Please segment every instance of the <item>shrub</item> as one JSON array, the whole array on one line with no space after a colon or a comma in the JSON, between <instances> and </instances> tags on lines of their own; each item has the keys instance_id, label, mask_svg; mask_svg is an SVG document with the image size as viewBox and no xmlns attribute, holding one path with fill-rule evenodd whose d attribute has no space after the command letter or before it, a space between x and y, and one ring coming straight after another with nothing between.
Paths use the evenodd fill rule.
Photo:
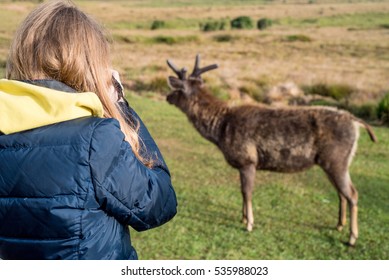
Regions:
<instances>
[{"instance_id":1,"label":"shrub","mask_svg":"<svg viewBox=\"0 0 389 280\"><path fill-rule=\"evenodd\" d=\"M179 43L198 42L200 37L192 35L186 36L176 36L178 37L159 35L161 36L156 36L149 39L148 42L152 43L152 44L156 43L160 43L170 45L179 44Z\"/></svg>"},{"instance_id":2,"label":"shrub","mask_svg":"<svg viewBox=\"0 0 389 280\"><path fill-rule=\"evenodd\" d=\"M271 26L272 24L272 20L266 18L262 18L257 21L257 29L262 30L263 30Z\"/></svg>"},{"instance_id":3,"label":"shrub","mask_svg":"<svg viewBox=\"0 0 389 280\"><path fill-rule=\"evenodd\" d=\"M334 101L325 100L317 99L318 100L313 100L308 103L308 105L315 106L325 106L336 107L340 107L340 104L338 102Z\"/></svg>"},{"instance_id":4,"label":"shrub","mask_svg":"<svg viewBox=\"0 0 389 280\"><path fill-rule=\"evenodd\" d=\"M379 27L385 29L389 29L389 24L383 24L379 25Z\"/></svg>"},{"instance_id":5,"label":"shrub","mask_svg":"<svg viewBox=\"0 0 389 280\"><path fill-rule=\"evenodd\" d=\"M338 101L343 99L347 99L352 93L354 91L351 87L347 85L337 84L329 85L321 83L320 83L310 86L303 86L302 88L305 94L315 94L327 97L330 97Z\"/></svg>"},{"instance_id":6,"label":"shrub","mask_svg":"<svg viewBox=\"0 0 389 280\"><path fill-rule=\"evenodd\" d=\"M312 40L311 38L305 35L299 34L295 34L297 35L290 35L285 37L286 41L291 42L298 42L296 41L303 42L311 42Z\"/></svg>"},{"instance_id":7,"label":"shrub","mask_svg":"<svg viewBox=\"0 0 389 280\"><path fill-rule=\"evenodd\" d=\"M370 121L375 120L376 120L377 116L377 106L374 104L364 104L360 106L351 106L348 108L344 108L348 110L356 116L362 119Z\"/></svg>"},{"instance_id":8,"label":"shrub","mask_svg":"<svg viewBox=\"0 0 389 280\"><path fill-rule=\"evenodd\" d=\"M156 76L151 79L151 80L147 81L141 80L143 79L138 79L134 81L134 85L130 89L136 92L152 92L165 93L169 90L166 79L165 77Z\"/></svg>"},{"instance_id":9,"label":"shrub","mask_svg":"<svg viewBox=\"0 0 389 280\"><path fill-rule=\"evenodd\" d=\"M239 88L239 92L246 94L255 100L259 102L265 102L266 100L266 94L269 90L271 82L270 81L269 77L265 76L263 76L258 79L246 79L246 82L242 84Z\"/></svg>"},{"instance_id":10,"label":"shrub","mask_svg":"<svg viewBox=\"0 0 389 280\"><path fill-rule=\"evenodd\" d=\"M251 18L247 16L241 16L236 18L232 20L231 20L230 24L232 29L252 29L253 27L253 22Z\"/></svg>"},{"instance_id":11,"label":"shrub","mask_svg":"<svg viewBox=\"0 0 389 280\"><path fill-rule=\"evenodd\" d=\"M141 38L133 36L129 37L128 37L124 35L115 35L114 34L113 39L116 41L129 44L137 43L137 42L141 41Z\"/></svg>"},{"instance_id":12,"label":"shrub","mask_svg":"<svg viewBox=\"0 0 389 280\"><path fill-rule=\"evenodd\" d=\"M213 40L217 42L231 42L235 40L236 38L233 36L229 34L221 34L219 35L213 36Z\"/></svg>"},{"instance_id":13,"label":"shrub","mask_svg":"<svg viewBox=\"0 0 389 280\"><path fill-rule=\"evenodd\" d=\"M201 31L207 32L210 31L225 30L226 23L224 22L226 21L211 21L204 23L200 23L200 27Z\"/></svg>"},{"instance_id":14,"label":"shrub","mask_svg":"<svg viewBox=\"0 0 389 280\"><path fill-rule=\"evenodd\" d=\"M150 91L158 92L163 93L167 93L169 89L167 82L166 77L162 76L156 76L158 77L154 77L151 79L149 87L150 87Z\"/></svg>"},{"instance_id":15,"label":"shrub","mask_svg":"<svg viewBox=\"0 0 389 280\"><path fill-rule=\"evenodd\" d=\"M265 100L265 91L263 88L256 86L252 84L246 84L239 87L240 94L241 93L242 93L246 94L258 102L264 102Z\"/></svg>"},{"instance_id":16,"label":"shrub","mask_svg":"<svg viewBox=\"0 0 389 280\"><path fill-rule=\"evenodd\" d=\"M215 85L215 84L213 85L209 85L209 89L211 93L219 99L223 100L227 100L231 97L230 96L228 92L226 88L225 90L225 87L219 85Z\"/></svg>"},{"instance_id":17,"label":"shrub","mask_svg":"<svg viewBox=\"0 0 389 280\"><path fill-rule=\"evenodd\" d=\"M380 120L389 125L389 91L379 103L377 109L377 115Z\"/></svg>"},{"instance_id":18,"label":"shrub","mask_svg":"<svg viewBox=\"0 0 389 280\"><path fill-rule=\"evenodd\" d=\"M152 30L160 29L165 27L165 22L160 20L155 20L152 22L151 29Z\"/></svg>"},{"instance_id":19,"label":"shrub","mask_svg":"<svg viewBox=\"0 0 389 280\"><path fill-rule=\"evenodd\" d=\"M170 36L166 36L160 35L162 36L157 36L152 39L152 42L157 43L162 43L170 45L177 43L177 39L174 37Z\"/></svg>"},{"instance_id":20,"label":"shrub","mask_svg":"<svg viewBox=\"0 0 389 280\"><path fill-rule=\"evenodd\" d=\"M300 22L304 24L308 24L310 25L318 23L319 19L315 18L307 18L309 19L304 19Z\"/></svg>"}]
</instances>

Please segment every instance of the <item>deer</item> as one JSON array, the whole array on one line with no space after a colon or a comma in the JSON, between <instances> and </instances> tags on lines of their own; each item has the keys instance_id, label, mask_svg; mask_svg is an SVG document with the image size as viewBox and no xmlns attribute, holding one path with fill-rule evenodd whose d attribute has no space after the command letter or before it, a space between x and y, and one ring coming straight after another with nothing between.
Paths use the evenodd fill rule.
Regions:
<instances>
[{"instance_id":1,"label":"deer","mask_svg":"<svg viewBox=\"0 0 389 280\"><path fill-rule=\"evenodd\" d=\"M246 225L247 231L252 231L254 223L252 200L256 170L264 170L282 173L292 173L304 171L317 164L321 168L337 191L339 199L339 206L337 230L341 231L346 224L347 214L347 206L350 213L350 233L347 245L355 246L358 236L358 193L351 180L349 172L349 167L356 151L360 127L365 128L372 142L378 141L371 127L365 122L346 111L331 107L319 106L305 106L273 107L258 103L253 103L229 106L228 102L220 100L211 94L205 85L201 75L206 72L219 67L215 64L200 68L200 56L196 55L193 72L187 78L187 68L179 69L170 59L166 62L176 76L168 76L168 82L171 92L166 96L167 102L179 108L202 136L216 145L223 154L228 164L239 171L241 192L243 200L242 215L242 220Z\"/></svg>"}]
</instances>

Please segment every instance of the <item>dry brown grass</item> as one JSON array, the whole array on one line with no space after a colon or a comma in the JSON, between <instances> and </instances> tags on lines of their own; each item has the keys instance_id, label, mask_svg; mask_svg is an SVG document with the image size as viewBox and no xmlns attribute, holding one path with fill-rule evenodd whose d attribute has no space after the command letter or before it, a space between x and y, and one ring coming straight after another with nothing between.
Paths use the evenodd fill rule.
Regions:
<instances>
[{"instance_id":1,"label":"dry brown grass","mask_svg":"<svg viewBox=\"0 0 389 280\"><path fill-rule=\"evenodd\" d=\"M357 90L352 99L357 104L378 100L389 87L388 77L389 69L389 29L370 28L366 29L350 29L346 27L296 27L284 25L274 25L265 31L253 30L232 30L204 33L197 28L160 30L136 29L127 29L116 25L124 22L133 23L150 23L154 20L172 20L176 19L199 20L230 18L242 15L250 16L254 19L265 17L275 20L287 18L298 19L308 19L326 17L335 15L373 13L389 13L389 2L355 3L330 3L306 5L296 4L284 5L280 3L271 5L243 6L225 7L221 6L205 7L137 7L126 1L95 2L91 1L75 1L81 8L94 16L107 27L113 38L127 38L123 40L116 40L113 46L113 62L122 74L124 80L131 84L131 81L140 80L146 83L157 77L166 76L170 74L166 66L166 59L171 58L180 66L192 67L195 54L201 52L204 63L218 63L221 68L206 75L215 84L228 90L232 96L239 97L239 88L253 85L256 81L265 79L270 86L285 82L292 81L299 85L311 85L316 83L345 84L353 87ZM20 21L35 4L23 3L8 3L1 4L0 14L7 24L0 26L0 61L4 61L7 53L7 42ZM154 38L158 36L168 36L176 38L187 36L197 37L195 41L178 43L171 45L161 43L153 44L147 42L147 38ZM310 37L311 42L287 42L284 37L297 34ZM216 42L214 35L232 35L236 39L226 42Z\"/></svg>"}]
</instances>

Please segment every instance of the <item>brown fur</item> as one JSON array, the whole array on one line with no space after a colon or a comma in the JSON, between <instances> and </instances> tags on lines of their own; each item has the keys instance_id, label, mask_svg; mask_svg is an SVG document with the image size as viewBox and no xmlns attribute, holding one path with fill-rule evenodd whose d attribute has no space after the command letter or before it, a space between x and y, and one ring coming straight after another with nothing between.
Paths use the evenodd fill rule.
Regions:
<instances>
[{"instance_id":1,"label":"brown fur","mask_svg":"<svg viewBox=\"0 0 389 280\"><path fill-rule=\"evenodd\" d=\"M359 132L357 124L366 128L372 140L376 140L374 134L368 125L347 112L325 107L296 107L278 108L256 105L245 105L234 107L230 107L224 102L217 99L207 92L200 79L191 78L177 82L176 78L170 77L170 83L173 91L167 98L168 102L180 108L187 116L201 135L218 146L229 164L240 171L241 185L243 200L243 220L247 225L247 230L251 231L254 223L252 207L252 193L254 186L255 170L266 170L285 173L302 171L316 164L322 168L339 193L340 204L339 209L338 229L341 230L345 223L347 202L350 209L350 215L351 223L349 244L354 245L358 237L357 210L358 194L351 181L348 171L357 143Z\"/></svg>"}]
</instances>

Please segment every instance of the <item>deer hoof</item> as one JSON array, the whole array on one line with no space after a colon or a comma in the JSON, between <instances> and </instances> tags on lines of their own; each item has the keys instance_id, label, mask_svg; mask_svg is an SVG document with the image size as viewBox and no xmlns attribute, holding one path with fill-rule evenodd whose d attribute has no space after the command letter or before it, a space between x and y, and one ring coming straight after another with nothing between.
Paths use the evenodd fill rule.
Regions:
<instances>
[{"instance_id":1,"label":"deer hoof","mask_svg":"<svg viewBox=\"0 0 389 280\"><path fill-rule=\"evenodd\" d=\"M336 229L340 232L343 230L343 225L337 225Z\"/></svg>"},{"instance_id":2,"label":"deer hoof","mask_svg":"<svg viewBox=\"0 0 389 280\"><path fill-rule=\"evenodd\" d=\"M249 224L248 222L247 227L247 231L250 232L251 232L253 228L253 224Z\"/></svg>"},{"instance_id":3,"label":"deer hoof","mask_svg":"<svg viewBox=\"0 0 389 280\"><path fill-rule=\"evenodd\" d=\"M357 237L356 237L352 234L351 234L348 244L349 246L354 247L356 243L357 239Z\"/></svg>"}]
</instances>

